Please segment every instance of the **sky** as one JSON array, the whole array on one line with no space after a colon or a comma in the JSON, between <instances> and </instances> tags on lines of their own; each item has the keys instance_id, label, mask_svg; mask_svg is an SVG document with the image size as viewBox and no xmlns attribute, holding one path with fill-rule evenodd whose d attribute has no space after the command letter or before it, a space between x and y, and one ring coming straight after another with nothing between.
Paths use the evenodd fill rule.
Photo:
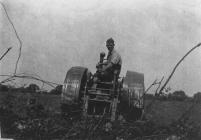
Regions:
<instances>
[{"instance_id":1,"label":"sky","mask_svg":"<svg viewBox=\"0 0 201 140\"><path fill-rule=\"evenodd\" d=\"M63 84L67 71L73 66L81 66L86 67L94 73L96 64L99 58L99 53L103 51L107 53L105 42L108 38L113 37L115 41L115 49L121 54L123 61L121 76L125 76L127 70L144 73L145 79L145 86L147 87L156 79L167 78L174 67L184 54L194 46L201 42L201 1L197 0L109 0L42 0L1 0L5 5L8 13L13 22L18 33L23 43L22 50L22 55L20 59L17 72L38 75L43 79ZM201 90L201 47L193 52L182 62L171 79L168 85L173 90L184 90L189 96ZM19 48L19 43L9 22L1 5L0 22L0 55L4 53L9 46L13 48L0 63L0 74L12 74L14 70ZM29 82L24 80L20 80L21 85Z\"/></svg>"}]
</instances>

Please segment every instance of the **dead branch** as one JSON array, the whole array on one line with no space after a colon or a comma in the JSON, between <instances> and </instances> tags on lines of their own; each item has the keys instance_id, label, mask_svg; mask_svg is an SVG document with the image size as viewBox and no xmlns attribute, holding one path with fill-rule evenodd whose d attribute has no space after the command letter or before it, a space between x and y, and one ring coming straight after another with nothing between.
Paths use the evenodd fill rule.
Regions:
<instances>
[{"instance_id":1,"label":"dead branch","mask_svg":"<svg viewBox=\"0 0 201 140\"><path fill-rule=\"evenodd\" d=\"M143 96L142 95L140 99L144 98L147 93L151 88L151 87L155 85L159 85L160 86L164 77L164 75L161 80L160 80L158 83L156 78L149 87L144 91ZM159 88L158 86L157 90Z\"/></svg>"},{"instance_id":2,"label":"dead branch","mask_svg":"<svg viewBox=\"0 0 201 140\"><path fill-rule=\"evenodd\" d=\"M152 89L150 88L157 83L157 79L155 79L149 87L145 90L144 94L145 94L150 90L148 89Z\"/></svg>"},{"instance_id":3,"label":"dead branch","mask_svg":"<svg viewBox=\"0 0 201 140\"><path fill-rule=\"evenodd\" d=\"M0 83L5 83L15 80L14 77L10 77L6 79L5 79L2 81Z\"/></svg>"},{"instance_id":4,"label":"dead branch","mask_svg":"<svg viewBox=\"0 0 201 140\"><path fill-rule=\"evenodd\" d=\"M55 85L58 86L56 85L60 85L60 84L48 81L44 80L43 79L32 76L22 75L0 75L1 76L3 76L8 77L8 78L0 82L0 83L4 83L10 81L10 80L14 80L14 78L21 78L30 79L34 80L39 81L52 87L55 88L54 84Z\"/></svg>"},{"instance_id":5,"label":"dead branch","mask_svg":"<svg viewBox=\"0 0 201 140\"><path fill-rule=\"evenodd\" d=\"M158 83L156 78L152 83L151 85L150 83L150 85L145 91L143 95L144 95L150 90L152 86L156 85L160 85L156 88L158 89L160 86L164 78L164 75L161 80L160 80Z\"/></svg>"},{"instance_id":6,"label":"dead branch","mask_svg":"<svg viewBox=\"0 0 201 140\"><path fill-rule=\"evenodd\" d=\"M161 85L164 78L164 75L159 82L156 82L156 79L150 86L150 88L154 85L158 84L158 86L155 92L155 95L157 95L157 92ZM149 104L149 106L148 104L146 109L147 111L150 107L151 109L152 104L155 102L155 98L153 98ZM149 89L149 88L148 87L148 89ZM144 93L144 95L145 95L145 94Z\"/></svg>"},{"instance_id":7,"label":"dead branch","mask_svg":"<svg viewBox=\"0 0 201 140\"><path fill-rule=\"evenodd\" d=\"M2 60L5 55L13 48L11 47L9 47L5 53L1 56L0 60Z\"/></svg>"},{"instance_id":8,"label":"dead branch","mask_svg":"<svg viewBox=\"0 0 201 140\"><path fill-rule=\"evenodd\" d=\"M22 44L22 42L14 25L11 19L8 14L6 7L1 1L0 3L2 6L5 12L7 18L12 27L17 38L19 42L19 54L15 65L15 69L13 75L0 75L3 76L7 76L9 77L0 82L1 83L9 82L10 81L15 80L15 78L23 78L36 80L42 82L44 85L44 83L50 86L55 88L54 84L55 85L61 85L59 84L43 80L40 77L36 76L38 77L28 75L24 75L16 74L18 66L19 61L21 56ZM9 48L4 54L1 58L0 60L6 55L11 48Z\"/></svg>"},{"instance_id":9,"label":"dead branch","mask_svg":"<svg viewBox=\"0 0 201 140\"><path fill-rule=\"evenodd\" d=\"M164 76L163 76L159 83L159 84L155 92L155 95L158 94L158 91L161 85L164 78Z\"/></svg>"},{"instance_id":10,"label":"dead branch","mask_svg":"<svg viewBox=\"0 0 201 140\"><path fill-rule=\"evenodd\" d=\"M22 42L20 38L14 25L8 14L7 9L6 11L6 7L1 1L0 3L2 6L5 12L7 18L12 27L17 38L19 42L19 54L15 65L14 76L16 74L19 60L21 56L22 44Z\"/></svg>"},{"instance_id":11,"label":"dead branch","mask_svg":"<svg viewBox=\"0 0 201 140\"><path fill-rule=\"evenodd\" d=\"M188 51L180 60L175 66L167 80L165 82L161 89L160 88L159 95L162 94L163 89L164 89L173 75L175 71L181 62L194 50L199 47L200 47L201 43L198 44Z\"/></svg>"}]
</instances>

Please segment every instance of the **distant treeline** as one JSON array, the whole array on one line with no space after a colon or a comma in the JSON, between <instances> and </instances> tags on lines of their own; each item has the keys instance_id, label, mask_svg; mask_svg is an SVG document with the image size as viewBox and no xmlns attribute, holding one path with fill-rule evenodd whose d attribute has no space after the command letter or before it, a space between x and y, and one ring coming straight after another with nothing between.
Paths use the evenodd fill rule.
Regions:
<instances>
[{"instance_id":1,"label":"distant treeline","mask_svg":"<svg viewBox=\"0 0 201 140\"><path fill-rule=\"evenodd\" d=\"M29 84L29 86L25 87L17 87L6 85L0 84L0 91L3 92L9 92L7 91L12 92L20 92L24 93L28 92L32 93L47 94L60 95L62 91L62 85L59 85L57 86L53 89L49 91L41 90L39 86L35 84L31 83L33 84Z\"/></svg>"},{"instance_id":2,"label":"distant treeline","mask_svg":"<svg viewBox=\"0 0 201 140\"><path fill-rule=\"evenodd\" d=\"M169 100L180 101L192 101L201 102L201 92L199 92L195 93L193 97L191 97L187 96L185 92L181 90L177 90L179 91L174 91L173 93L163 94L159 96L156 96L152 94L147 94L145 95L145 99L152 99L157 98L155 99L166 101L166 100L171 101Z\"/></svg>"},{"instance_id":3,"label":"distant treeline","mask_svg":"<svg viewBox=\"0 0 201 140\"><path fill-rule=\"evenodd\" d=\"M57 86L53 89L49 91L47 91L41 90L39 86L35 84L31 83L33 84L29 84L29 86L25 87L16 87L0 84L0 91L2 92L6 92L10 91L11 92L20 92L24 93L28 92L30 93L47 94L56 95L60 95L62 91L62 85L59 85ZM197 102L201 102L201 92L199 92L195 93L193 97L191 97L187 96L185 92L182 90L177 90L179 91L175 91L172 93L165 94L167 93L165 93L159 96L156 96L152 94L147 94L145 95L145 99L151 99L155 98L159 100L169 100L182 101L187 100L191 101L192 100Z\"/></svg>"}]
</instances>

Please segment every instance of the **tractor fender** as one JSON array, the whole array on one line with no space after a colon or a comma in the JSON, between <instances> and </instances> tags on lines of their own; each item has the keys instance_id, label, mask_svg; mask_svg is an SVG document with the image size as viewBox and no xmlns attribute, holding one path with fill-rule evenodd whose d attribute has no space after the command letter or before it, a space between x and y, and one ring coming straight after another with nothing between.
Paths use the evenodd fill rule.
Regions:
<instances>
[{"instance_id":1,"label":"tractor fender","mask_svg":"<svg viewBox=\"0 0 201 140\"><path fill-rule=\"evenodd\" d=\"M120 112L122 112L122 114L126 114L126 115L131 117L132 118L137 119L141 116L143 108L144 108L144 74L132 71L127 71L126 76L123 80L123 87L121 91L120 98ZM125 111L125 108L127 108L129 109Z\"/></svg>"},{"instance_id":2,"label":"tractor fender","mask_svg":"<svg viewBox=\"0 0 201 140\"><path fill-rule=\"evenodd\" d=\"M76 66L77 67L73 67L67 71L66 78L65 77L64 83L62 88L62 92L61 96L62 104L79 104L83 95L84 86L86 85L89 73L90 73L88 69L84 67Z\"/></svg>"}]
</instances>

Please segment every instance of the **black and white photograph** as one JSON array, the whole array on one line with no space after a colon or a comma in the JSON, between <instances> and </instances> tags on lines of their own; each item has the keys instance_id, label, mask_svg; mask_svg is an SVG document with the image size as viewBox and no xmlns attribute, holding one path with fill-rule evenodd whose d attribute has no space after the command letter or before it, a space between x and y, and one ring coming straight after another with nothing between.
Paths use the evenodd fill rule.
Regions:
<instances>
[{"instance_id":1,"label":"black and white photograph","mask_svg":"<svg viewBox=\"0 0 201 140\"><path fill-rule=\"evenodd\" d=\"M201 140L201 0L196 0L0 0L0 140Z\"/></svg>"}]
</instances>

